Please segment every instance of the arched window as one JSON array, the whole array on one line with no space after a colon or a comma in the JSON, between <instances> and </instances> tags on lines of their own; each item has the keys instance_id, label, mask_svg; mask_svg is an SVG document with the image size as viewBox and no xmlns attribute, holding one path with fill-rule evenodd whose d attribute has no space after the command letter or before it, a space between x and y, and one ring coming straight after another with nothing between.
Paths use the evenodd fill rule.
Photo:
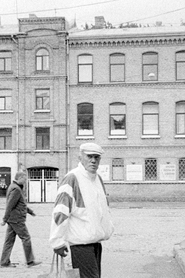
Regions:
<instances>
[{"instance_id":1,"label":"arched window","mask_svg":"<svg viewBox=\"0 0 185 278\"><path fill-rule=\"evenodd\" d=\"M80 135L88 136L89 135L93 135L93 104L89 103L80 103L82 104L78 104L77 109L77 134Z\"/></svg>"},{"instance_id":2,"label":"arched window","mask_svg":"<svg viewBox=\"0 0 185 278\"><path fill-rule=\"evenodd\" d=\"M185 78L185 51L180 51L176 53L176 80L184 80Z\"/></svg>"},{"instance_id":3,"label":"arched window","mask_svg":"<svg viewBox=\"0 0 185 278\"><path fill-rule=\"evenodd\" d=\"M126 133L126 105L123 103L111 103L109 107L110 111L109 116L110 114L110 135L125 135Z\"/></svg>"},{"instance_id":4,"label":"arched window","mask_svg":"<svg viewBox=\"0 0 185 278\"><path fill-rule=\"evenodd\" d=\"M125 81L125 56L124 54L116 53L110 55L110 82L121 82Z\"/></svg>"},{"instance_id":5,"label":"arched window","mask_svg":"<svg viewBox=\"0 0 185 278\"><path fill-rule=\"evenodd\" d=\"M185 135L185 101L181 101L176 103L176 134L179 135Z\"/></svg>"},{"instance_id":6,"label":"arched window","mask_svg":"<svg viewBox=\"0 0 185 278\"><path fill-rule=\"evenodd\" d=\"M78 83L92 83L93 75L93 66L92 55L86 54L78 56Z\"/></svg>"},{"instance_id":7,"label":"arched window","mask_svg":"<svg viewBox=\"0 0 185 278\"><path fill-rule=\"evenodd\" d=\"M147 103L143 103L143 135L158 135L159 133L159 107L158 103L154 102L145 102Z\"/></svg>"},{"instance_id":8,"label":"arched window","mask_svg":"<svg viewBox=\"0 0 185 278\"><path fill-rule=\"evenodd\" d=\"M154 52L147 52L142 55L143 74L143 81L154 81L158 80L158 54Z\"/></svg>"},{"instance_id":9,"label":"arched window","mask_svg":"<svg viewBox=\"0 0 185 278\"><path fill-rule=\"evenodd\" d=\"M41 71L45 71L49 70L49 52L44 48L42 48L38 50L36 54L36 70Z\"/></svg>"}]
</instances>

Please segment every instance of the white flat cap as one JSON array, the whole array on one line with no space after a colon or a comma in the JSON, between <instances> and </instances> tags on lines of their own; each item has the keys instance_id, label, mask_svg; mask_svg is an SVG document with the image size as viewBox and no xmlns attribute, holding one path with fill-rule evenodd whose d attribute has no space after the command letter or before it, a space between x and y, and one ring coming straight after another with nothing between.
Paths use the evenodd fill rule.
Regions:
<instances>
[{"instance_id":1,"label":"white flat cap","mask_svg":"<svg viewBox=\"0 0 185 278\"><path fill-rule=\"evenodd\" d=\"M94 143L83 143L85 144L81 144L80 149L80 151L82 151L87 154L93 154L102 155L104 152L105 151L101 148L102 147Z\"/></svg>"}]
</instances>

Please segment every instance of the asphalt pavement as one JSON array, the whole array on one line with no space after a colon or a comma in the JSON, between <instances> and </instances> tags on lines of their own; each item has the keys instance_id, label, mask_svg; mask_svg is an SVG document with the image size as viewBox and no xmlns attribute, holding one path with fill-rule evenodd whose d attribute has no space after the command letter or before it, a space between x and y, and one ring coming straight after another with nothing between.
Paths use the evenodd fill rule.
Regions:
<instances>
[{"instance_id":1,"label":"asphalt pavement","mask_svg":"<svg viewBox=\"0 0 185 278\"><path fill-rule=\"evenodd\" d=\"M185 245L180 245L185 239L185 203L149 202L144 203L142 202L119 202L117 203L110 203L110 209L115 229L113 236L107 241L103 242L102 273L102 278L180 278L185 277L185 267L183 270L185 259ZM27 268L25 264L25 260L21 241L18 237L12 252L11 261L18 264L16 269L0 268L0 278L36 278L40 274L49 273L52 257L52 250L48 242L53 204L41 204L35 203L27 205L36 212L36 218L28 215L27 220L27 225L31 235L33 248L36 259L43 262L41 265L31 268ZM0 226L0 251L1 253L5 235L6 226ZM0 197L0 219L3 217L5 205L5 199ZM71 267L70 256L68 256L65 261L66 268Z\"/></svg>"}]
</instances>

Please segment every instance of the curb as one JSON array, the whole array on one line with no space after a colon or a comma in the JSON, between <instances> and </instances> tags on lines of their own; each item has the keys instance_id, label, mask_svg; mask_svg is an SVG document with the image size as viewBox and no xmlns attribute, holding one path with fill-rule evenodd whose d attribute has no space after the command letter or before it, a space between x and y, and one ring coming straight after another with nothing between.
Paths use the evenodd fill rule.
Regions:
<instances>
[{"instance_id":1,"label":"curb","mask_svg":"<svg viewBox=\"0 0 185 278\"><path fill-rule=\"evenodd\" d=\"M182 270L185 275L185 247L181 247L179 243L178 245L175 245L173 251L174 257Z\"/></svg>"}]
</instances>

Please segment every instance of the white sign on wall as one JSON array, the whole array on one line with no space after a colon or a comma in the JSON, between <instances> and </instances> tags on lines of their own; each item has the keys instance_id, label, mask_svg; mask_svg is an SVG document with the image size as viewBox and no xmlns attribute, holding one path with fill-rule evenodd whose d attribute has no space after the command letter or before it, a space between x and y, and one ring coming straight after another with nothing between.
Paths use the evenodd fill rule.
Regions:
<instances>
[{"instance_id":1,"label":"white sign on wall","mask_svg":"<svg viewBox=\"0 0 185 278\"><path fill-rule=\"evenodd\" d=\"M137 165L133 164L135 165L127 165L126 172L128 182L129 181L142 181L142 165Z\"/></svg>"},{"instance_id":2,"label":"white sign on wall","mask_svg":"<svg viewBox=\"0 0 185 278\"><path fill-rule=\"evenodd\" d=\"M160 165L160 180L167 181L172 181L176 180L176 168L175 164L163 164L165 165Z\"/></svg>"},{"instance_id":3,"label":"white sign on wall","mask_svg":"<svg viewBox=\"0 0 185 278\"><path fill-rule=\"evenodd\" d=\"M109 181L110 172L109 165L99 165L98 171L97 171L100 175L102 177L103 181Z\"/></svg>"}]
</instances>

